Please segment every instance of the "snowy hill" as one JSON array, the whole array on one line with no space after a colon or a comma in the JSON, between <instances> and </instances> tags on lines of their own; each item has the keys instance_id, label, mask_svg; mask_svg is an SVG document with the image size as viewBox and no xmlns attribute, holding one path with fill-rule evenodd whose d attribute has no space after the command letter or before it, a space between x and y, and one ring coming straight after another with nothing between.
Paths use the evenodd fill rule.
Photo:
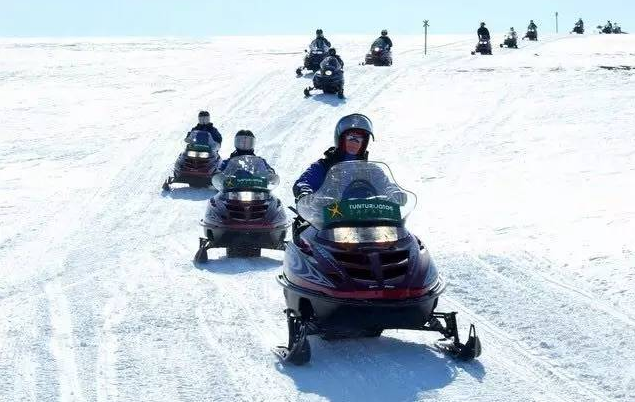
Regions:
<instances>
[{"instance_id":1,"label":"snowy hill","mask_svg":"<svg viewBox=\"0 0 635 402\"><path fill-rule=\"evenodd\" d=\"M0 40L0 391L1 401L53 400L74 401L297 401L384 401L439 400L526 401L635 400L635 203L634 70L605 68L635 65L635 37L627 36L556 36L512 50L495 48L493 56L471 56L474 37L432 36L428 57L422 57L422 37L395 37L395 64L388 68L358 66L373 37L330 37L347 64L345 100L319 95L304 100L302 90L311 80L294 77L307 37L216 38L208 41L148 40ZM283 253L270 251L261 259L225 260L223 250L209 254L213 261L198 269L192 262L208 191L183 188L162 196L160 188L181 148L183 133L193 125L198 110L208 108L225 138L222 155L230 153L235 131L247 127L257 135L256 149L281 173L278 195L288 204L292 202L290 186L303 169L331 144L334 123L347 112L362 112L371 117L377 130L370 157L390 164L402 185L418 194L419 204L407 226L425 240L449 286L439 308L458 310L462 334L474 321L485 349L478 361L466 364L453 361L430 347L435 335L387 330L382 338L331 342L313 340L314 359L305 367L282 367L269 349L286 341L283 294L275 280Z\"/></svg>"}]
</instances>

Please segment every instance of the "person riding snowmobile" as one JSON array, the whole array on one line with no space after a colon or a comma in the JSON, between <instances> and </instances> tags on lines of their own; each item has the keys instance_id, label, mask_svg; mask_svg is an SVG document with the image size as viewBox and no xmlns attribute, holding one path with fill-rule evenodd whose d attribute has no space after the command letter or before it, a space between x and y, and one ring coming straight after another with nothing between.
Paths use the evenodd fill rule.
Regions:
<instances>
[{"instance_id":1,"label":"person riding snowmobile","mask_svg":"<svg viewBox=\"0 0 635 402\"><path fill-rule=\"evenodd\" d=\"M510 26L510 32L509 30L508 36L515 41L517 40L517 33L512 26L511 28Z\"/></svg>"},{"instance_id":2,"label":"person riding snowmobile","mask_svg":"<svg viewBox=\"0 0 635 402\"><path fill-rule=\"evenodd\" d=\"M344 64L344 63L340 56L337 53L335 48L330 48L328 52L328 56L322 61L321 66L327 66L331 64L331 59L335 58L340 65L343 70Z\"/></svg>"},{"instance_id":3,"label":"person riding snowmobile","mask_svg":"<svg viewBox=\"0 0 635 402\"><path fill-rule=\"evenodd\" d=\"M532 19L529 24L527 28L527 32L528 32L523 39L529 37L529 32L533 31L536 40L538 39L537 28L537 26Z\"/></svg>"},{"instance_id":4,"label":"person riding snowmobile","mask_svg":"<svg viewBox=\"0 0 635 402\"><path fill-rule=\"evenodd\" d=\"M220 145L222 142L222 136L218 130L214 126L210 121L210 115L208 111L200 111L198 115L198 124L189 131L186 135L184 141L190 144L193 140L192 136L194 132L199 131L204 131L210 133L210 141L214 141ZM208 144L211 145L211 142Z\"/></svg>"},{"instance_id":5,"label":"person riding snowmobile","mask_svg":"<svg viewBox=\"0 0 635 402\"><path fill-rule=\"evenodd\" d=\"M348 161L368 161L368 153L367 148L371 139L374 141L373 127L370 119L363 114L355 113L341 118L336 125L334 132L334 146L323 153L325 157L311 164L307 170L294 182L293 191L296 201L319 190L325 180L328 171L336 164ZM300 232L310 226L298 217L293 223L292 228L294 241L297 241ZM391 196L396 203L403 205L407 202L407 195L396 187L391 192Z\"/></svg>"},{"instance_id":6,"label":"person riding snowmobile","mask_svg":"<svg viewBox=\"0 0 635 402\"><path fill-rule=\"evenodd\" d=\"M384 30L381 31L381 35L380 37L376 39L374 43L383 42L386 47L390 50L393 46L393 42L392 41L388 36L388 31L384 29Z\"/></svg>"},{"instance_id":7,"label":"person riding snowmobile","mask_svg":"<svg viewBox=\"0 0 635 402\"><path fill-rule=\"evenodd\" d=\"M249 130L241 130L236 133L234 140L234 144L236 149L230 155L228 159L222 161L219 169L222 171L226 168L230 160L233 158L246 155L256 156L254 152L255 137L253 133ZM270 169L271 173L275 173L274 169L270 167L264 158L260 157L264 162L268 169Z\"/></svg>"},{"instance_id":8,"label":"person riding snowmobile","mask_svg":"<svg viewBox=\"0 0 635 402\"><path fill-rule=\"evenodd\" d=\"M581 17L575 24L574 28L572 32L574 32L580 34L584 33L584 23Z\"/></svg>"},{"instance_id":9,"label":"person riding snowmobile","mask_svg":"<svg viewBox=\"0 0 635 402\"><path fill-rule=\"evenodd\" d=\"M321 29L317 29L316 32L316 38L312 41L312 45L314 45L319 49L327 49L331 47L331 43L323 36L323 30Z\"/></svg>"},{"instance_id":10,"label":"person riding snowmobile","mask_svg":"<svg viewBox=\"0 0 635 402\"><path fill-rule=\"evenodd\" d=\"M609 34L613 33L613 25L609 19L604 27L602 31L604 33Z\"/></svg>"},{"instance_id":11,"label":"person riding snowmobile","mask_svg":"<svg viewBox=\"0 0 635 402\"><path fill-rule=\"evenodd\" d=\"M490 34L489 30L484 26L487 25L483 22L481 22L480 27L477 31L477 33L479 40L484 40L489 41L490 39Z\"/></svg>"}]
</instances>

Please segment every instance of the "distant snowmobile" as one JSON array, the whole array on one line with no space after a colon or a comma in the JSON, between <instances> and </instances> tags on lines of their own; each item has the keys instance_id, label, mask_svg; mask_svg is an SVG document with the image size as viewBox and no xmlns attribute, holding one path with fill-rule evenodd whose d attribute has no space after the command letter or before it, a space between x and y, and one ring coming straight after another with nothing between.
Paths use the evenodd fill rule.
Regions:
<instances>
[{"instance_id":1,"label":"distant snowmobile","mask_svg":"<svg viewBox=\"0 0 635 402\"><path fill-rule=\"evenodd\" d=\"M307 97L311 95L311 91L316 89L321 90L325 93L333 94L337 94L340 99L344 98L344 77L343 66L336 57L332 55L323 60L320 66L320 70L313 76L313 87L308 87L304 89L304 95Z\"/></svg>"},{"instance_id":2,"label":"distant snowmobile","mask_svg":"<svg viewBox=\"0 0 635 402\"><path fill-rule=\"evenodd\" d=\"M218 154L219 144L213 141L209 141L210 134L206 131L198 131L196 130L191 132L189 137L193 139L192 142L187 144L185 151L180 154L175 164L174 171L174 176L168 177L164 182L162 187L164 191L169 191L172 183L184 183L194 187L206 187L211 185L211 177L217 170L220 162L220 158Z\"/></svg>"},{"instance_id":3,"label":"distant snowmobile","mask_svg":"<svg viewBox=\"0 0 635 402\"><path fill-rule=\"evenodd\" d=\"M479 53L482 55L492 55L492 48L491 43L489 38L484 38L480 39L476 47L477 48L470 53L473 55L477 54L475 53Z\"/></svg>"},{"instance_id":4,"label":"distant snowmobile","mask_svg":"<svg viewBox=\"0 0 635 402\"><path fill-rule=\"evenodd\" d=\"M585 30L584 29L584 24L581 18L576 23L571 33L582 34L584 34Z\"/></svg>"},{"instance_id":5,"label":"distant snowmobile","mask_svg":"<svg viewBox=\"0 0 635 402\"><path fill-rule=\"evenodd\" d=\"M318 41L314 40L310 45L308 50L305 50L306 55L305 55L303 67L298 67L296 70L296 75L301 78L303 70L311 70L313 73L320 69L320 63L328 56L328 52L329 48L323 41Z\"/></svg>"},{"instance_id":6,"label":"distant snowmobile","mask_svg":"<svg viewBox=\"0 0 635 402\"><path fill-rule=\"evenodd\" d=\"M455 312L445 313L435 312L439 298L445 289L445 282L439 275L427 248L404 226L406 218L416 205L416 195L397 186L387 165L378 162L349 161L339 163L330 168L324 182L317 192L303 197L298 201L297 210L300 218L308 224L286 248L282 274L278 275L278 282L283 288L287 308L288 344L274 349L274 353L285 362L300 365L307 363L312 356L308 336L317 335L325 339L365 337L379 337L385 329L406 329L439 332L446 339L437 345L456 358L469 361L481 355L481 345L474 326L470 327L469 336L465 344L460 342Z\"/></svg>"},{"instance_id":7,"label":"distant snowmobile","mask_svg":"<svg viewBox=\"0 0 635 402\"><path fill-rule=\"evenodd\" d=\"M510 48L516 48L517 50L518 46L517 37L515 32L512 31L506 35L504 39L504 41L500 46L501 48L505 47Z\"/></svg>"},{"instance_id":8,"label":"distant snowmobile","mask_svg":"<svg viewBox=\"0 0 635 402\"><path fill-rule=\"evenodd\" d=\"M200 223L204 231L204 237L199 238L199 249L195 256L195 261L205 263L208 259L207 250L214 248L227 248L227 257L259 257L262 248L284 250L286 231L288 225L283 204L270 193L279 184L279 178L260 157L248 155L231 158L224 170L213 177L213 186L220 191L208 202L205 217Z\"/></svg>"},{"instance_id":9,"label":"distant snowmobile","mask_svg":"<svg viewBox=\"0 0 635 402\"><path fill-rule=\"evenodd\" d=\"M373 42L369 51L366 55L364 65L384 66L388 66L392 65L392 54L390 46L384 41L380 38Z\"/></svg>"},{"instance_id":10,"label":"distant snowmobile","mask_svg":"<svg viewBox=\"0 0 635 402\"><path fill-rule=\"evenodd\" d=\"M527 39L531 41L537 41L537 30L535 29L528 29L525 36L521 39Z\"/></svg>"}]
</instances>

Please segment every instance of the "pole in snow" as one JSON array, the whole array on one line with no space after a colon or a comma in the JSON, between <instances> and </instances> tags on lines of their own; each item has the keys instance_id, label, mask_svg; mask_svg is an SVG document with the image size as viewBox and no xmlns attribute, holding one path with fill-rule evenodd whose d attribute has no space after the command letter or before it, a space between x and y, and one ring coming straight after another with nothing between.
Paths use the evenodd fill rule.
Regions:
<instances>
[{"instance_id":1,"label":"pole in snow","mask_svg":"<svg viewBox=\"0 0 635 402\"><path fill-rule=\"evenodd\" d=\"M557 34L559 30L558 27L559 29L558 24L558 17L559 13L557 12L555 12L556 24L556 32Z\"/></svg>"},{"instance_id":2,"label":"pole in snow","mask_svg":"<svg viewBox=\"0 0 635 402\"><path fill-rule=\"evenodd\" d=\"M423 21L424 33L424 55L427 55L427 31L428 33L429 20L425 20Z\"/></svg>"}]
</instances>

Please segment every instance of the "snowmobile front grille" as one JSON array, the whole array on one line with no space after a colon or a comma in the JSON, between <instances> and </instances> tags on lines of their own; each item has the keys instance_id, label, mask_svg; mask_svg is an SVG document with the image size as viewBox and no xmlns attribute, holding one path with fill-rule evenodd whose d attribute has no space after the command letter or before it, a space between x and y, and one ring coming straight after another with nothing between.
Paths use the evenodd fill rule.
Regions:
<instances>
[{"instance_id":1,"label":"snowmobile front grille","mask_svg":"<svg viewBox=\"0 0 635 402\"><path fill-rule=\"evenodd\" d=\"M267 203L259 204L230 203L228 201L225 205L231 219L240 220L262 220L265 216L269 207Z\"/></svg>"},{"instance_id":2,"label":"snowmobile front grille","mask_svg":"<svg viewBox=\"0 0 635 402\"><path fill-rule=\"evenodd\" d=\"M354 279L368 281L379 280L373 271L371 265L371 260L369 254L362 253L340 252L334 251L332 254L349 276ZM391 280L406 275L409 265L409 250L398 250L396 251L385 251L377 252L378 259L380 263L381 274L384 280Z\"/></svg>"}]
</instances>

